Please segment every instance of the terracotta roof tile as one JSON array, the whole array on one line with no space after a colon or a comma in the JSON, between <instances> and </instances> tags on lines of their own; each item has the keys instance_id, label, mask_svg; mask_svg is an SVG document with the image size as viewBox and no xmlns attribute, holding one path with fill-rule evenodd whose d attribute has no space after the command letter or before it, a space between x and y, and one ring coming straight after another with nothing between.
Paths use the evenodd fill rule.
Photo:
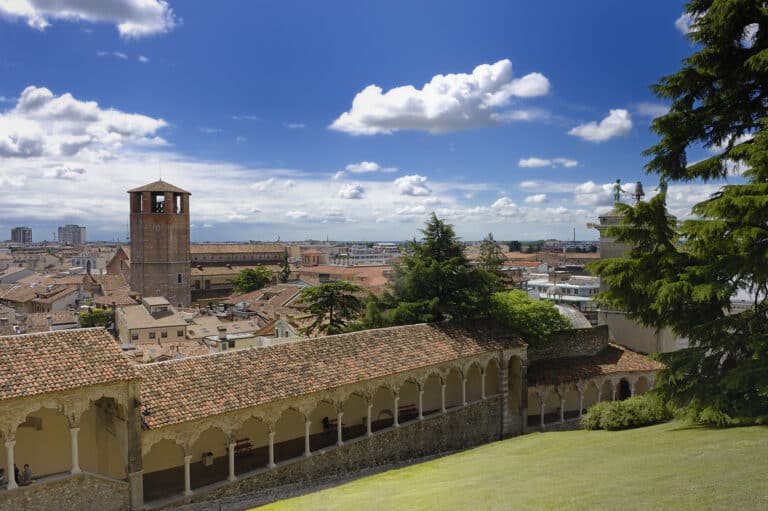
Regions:
<instances>
[{"instance_id":1,"label":"terracotta roof tile","mask_svg":"<svg viewBox=\"0 0 768 511\"><path fill-rule=\"evenodd\" d=\"M632 351L622 346L610 344L597 355L586 357L577 357L543 360L532 363L527 372L528 385L553 385L617 373L630 372L647 372L658 371L664 368L663 364L655 361L644 355Z\"/></svg>"},{"instance_id":2,"label":"terracotta roof tile","mask_svg":"<svg viewBox=\"0 0 768 511\"><path fill-rule=\"evenodd\" d=\"M265 348L255 348L136 366L142 378L142 397L145 425L151 429L254 406L291 397L416 369L500 349L526 346L522 341L487 324L464 325L442 323L412 325L351 333L283 344Z\"/></svg>"},{"instance_id":3,"label":"terracotta roof tile","mask_svg":"<svg viewBox=\"0 0 768 511\"><path fill-rule=\"evenodd\" d=\"M31 396L97 384L136 379L137 375L113 338L102 328L89 328L0 337L0 400Z\"/></svg>"}]
</instances>

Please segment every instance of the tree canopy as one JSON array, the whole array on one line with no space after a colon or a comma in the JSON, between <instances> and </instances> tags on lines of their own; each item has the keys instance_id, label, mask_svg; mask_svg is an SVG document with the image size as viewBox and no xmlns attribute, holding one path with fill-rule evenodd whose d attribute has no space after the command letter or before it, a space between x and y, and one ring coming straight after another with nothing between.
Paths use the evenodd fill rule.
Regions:
<instances>
[{"instance_id":1,"label":"tree canopy","mask_svg":"<svg viewBox=\"0 0 768 511\"><path fill-rule=\"evenodd\" d=\"M230 281L233 285L233 290L238 293L245 293L260 289L272 281L273 274L272 270L260 265L254 268L247 268L241 271Z\"/></svg>"},{"instance_id":2,"label":"tree canopy","mask_svg":"<svg viewBox=\"0 0 768 511\"><path fill-rule=\"evenodd\" d=\"M661 79L652 89L660 97L672 102L668 113L654 120L652 128L661 139L645 153L651 158L646 170L670 182L730 178L730 182L691 209L695 217L679 223L667 213L663 192L648 203L639 203L634 207L617 205L624 221L606 234L632 246L626 258L598 262L593 267L610 289L600 296L601 301L623 310L643 324L657 328L667 327L689 340L689 348L658 356L667 366L656 381L662 395L701 420L724 424L747 422L768 414L768 199L768 35L768 6L753 0L693 0L685 8L694 21L688 38L697 45L696 53L684 60L681 71ZM701 145L716 153L712 157L689 165L686 152ZM737 293L749 297L747 302L734 306Z\"/></svg>"},{"instance_id":3,"label":"tree canopy","mask_svg":"<svg viewBox=\"0 0 768 511\"><path fill-rule=\"evenodd\" d=\"M394 280L391 291L386 293L374 306L369 306L366 316L376 326L408 324L439 321L446 318L462 319L479 318L488 312L490 295L497 277L484 269L472 267L464 252L464 247L459 241L452 226L432 214L422 232L423 240L410 242L401 260L394 268Z\"/></svg>"},{"instance_id":4,"label":"tree canopy","mask_svg":"<svg viewBox=\"0 0 768 511\"><path fill-rule=\"evenodd\" d=\"M114 320L114 315L113 311L99 308L94 308L92 309L81 312L79 318L80 326L84 328L97 326L108 327Z\"/></svg>"},{"instance_id":5,"label":"tree canopy","mask_svg":"<svg viewBox=\"0 0 768 511\"><path fill-rule=\"evenodd\" d=\"M531 299L525 292L519 290L512 290L493 294L491 301L491 309L490 316L511 331L519 335L532 346L545 342L554 332L571 328L570 322L560 314L551 302Z\"/></svg>"},{"instance_id":6,"label":"tree canopy","mask_svg":"<svg viewBox=\"0 0 768 511\"><path fill-rule=\"evenodd\" d=\"M364 291L362 287L346 282L329 282L317 286L304 288L301 292L298 302L307 304L305 311L312 314L315 318L312 324L304 329L304 333L318 333L329 335L344 332L348 322L358 316L363 308L363 303L360 297Z\"/></svg>"}]
</instances>

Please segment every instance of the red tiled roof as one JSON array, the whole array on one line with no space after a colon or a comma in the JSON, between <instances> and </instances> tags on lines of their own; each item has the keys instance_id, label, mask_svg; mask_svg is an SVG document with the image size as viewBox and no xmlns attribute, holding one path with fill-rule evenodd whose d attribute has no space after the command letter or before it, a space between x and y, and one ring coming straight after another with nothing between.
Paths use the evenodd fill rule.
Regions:
<instances>
[{"instance_id":1,"label":"red tiled roof","mask_svg":"<svg viewBox=\"0 0 768 511\"><path fill-rule=\"evenodd\" d=\"M500 349L526 346L519 338L482 323L467 325L441 323L413 325L357 332L288 343L265 348L255 348L144 365L135 367L142 378L142 399L147 427L156 428L258 405L291 397L416 369Z\"/></svg>"},{"instance_id":2,"label":"red tiled roof","mask_svg":"<svg viewBox=\"0 0 768 511\"><path fill-rule=\"evenodd\" d=\"M0 337L0 400L31 396L98 384L136 379L137 375L109 333L102 328L89 328Z\"/></svg>"},{"instance_id":3,"label":"red tiled roof","mask_svg":"<svg viewBox=\"0 0 768 511\"><path fill-rule=\"evenodd\" d=\"M543 360L532 363L527 372L528 385L553 385L617 373L632 372L647 372L658 371L664 368L664 365L651 359L644 355L631 351L625 347L613 344L609 344L606 348L596 355L588 357L577 357Z\"/></svg>"}]
</instances>

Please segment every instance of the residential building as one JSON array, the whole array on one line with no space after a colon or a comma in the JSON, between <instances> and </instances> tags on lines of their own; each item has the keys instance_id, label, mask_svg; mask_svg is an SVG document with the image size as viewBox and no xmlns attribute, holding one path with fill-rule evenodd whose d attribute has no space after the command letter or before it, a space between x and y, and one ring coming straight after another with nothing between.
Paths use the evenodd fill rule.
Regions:
<instances>
[{"instance_id":1,"label":"residential building","mask_svg":"<svg viewBox=\"0 0 768 511\"><path fill-rule=\"evenodd\" d=\"M186 340L188 322L184 315L176 310L165 297L143 297L139 305L117 306L115 317L118 338L124 344L156 343L166 340Z\"/></svg>"},{"instance_id":2,"label":"residential building","mask_svg":"<svg viewBox=\"0 0 768 511\"><path fill-rule=\"evenodd\" d=\"M84 245L86 242L86 227L73 224L68 224L58 228L58 240L60 244L71 245Z\"/></svg>"},{"instance_id":3,"label":"residential building","mask_svg":"<svg viewBox=\"0 0 768 511\"><path fill-rule=\"evenodd\" d=\"M11 241L14 243L28 244L32 243L32 229L29 227L15 227L11 229Z\"/></svg>"}]
</instances>

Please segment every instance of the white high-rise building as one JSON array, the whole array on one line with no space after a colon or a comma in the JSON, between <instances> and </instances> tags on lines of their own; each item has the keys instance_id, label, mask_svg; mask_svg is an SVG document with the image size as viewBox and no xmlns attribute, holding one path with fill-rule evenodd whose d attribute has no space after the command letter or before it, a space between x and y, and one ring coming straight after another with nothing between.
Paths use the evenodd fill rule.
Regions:
<instances>
[{"instance_id":1,"label":"white high-rise building","mask_svg":"<svg viewBox=\"0 0 768 511\"><path fill-rule=\"evenodd\" d=\"M86 227L72 224L68 224L58 228L58 240L60 244L77 245L82 245L86 243Z\"/></svg>"}]
</instances>

